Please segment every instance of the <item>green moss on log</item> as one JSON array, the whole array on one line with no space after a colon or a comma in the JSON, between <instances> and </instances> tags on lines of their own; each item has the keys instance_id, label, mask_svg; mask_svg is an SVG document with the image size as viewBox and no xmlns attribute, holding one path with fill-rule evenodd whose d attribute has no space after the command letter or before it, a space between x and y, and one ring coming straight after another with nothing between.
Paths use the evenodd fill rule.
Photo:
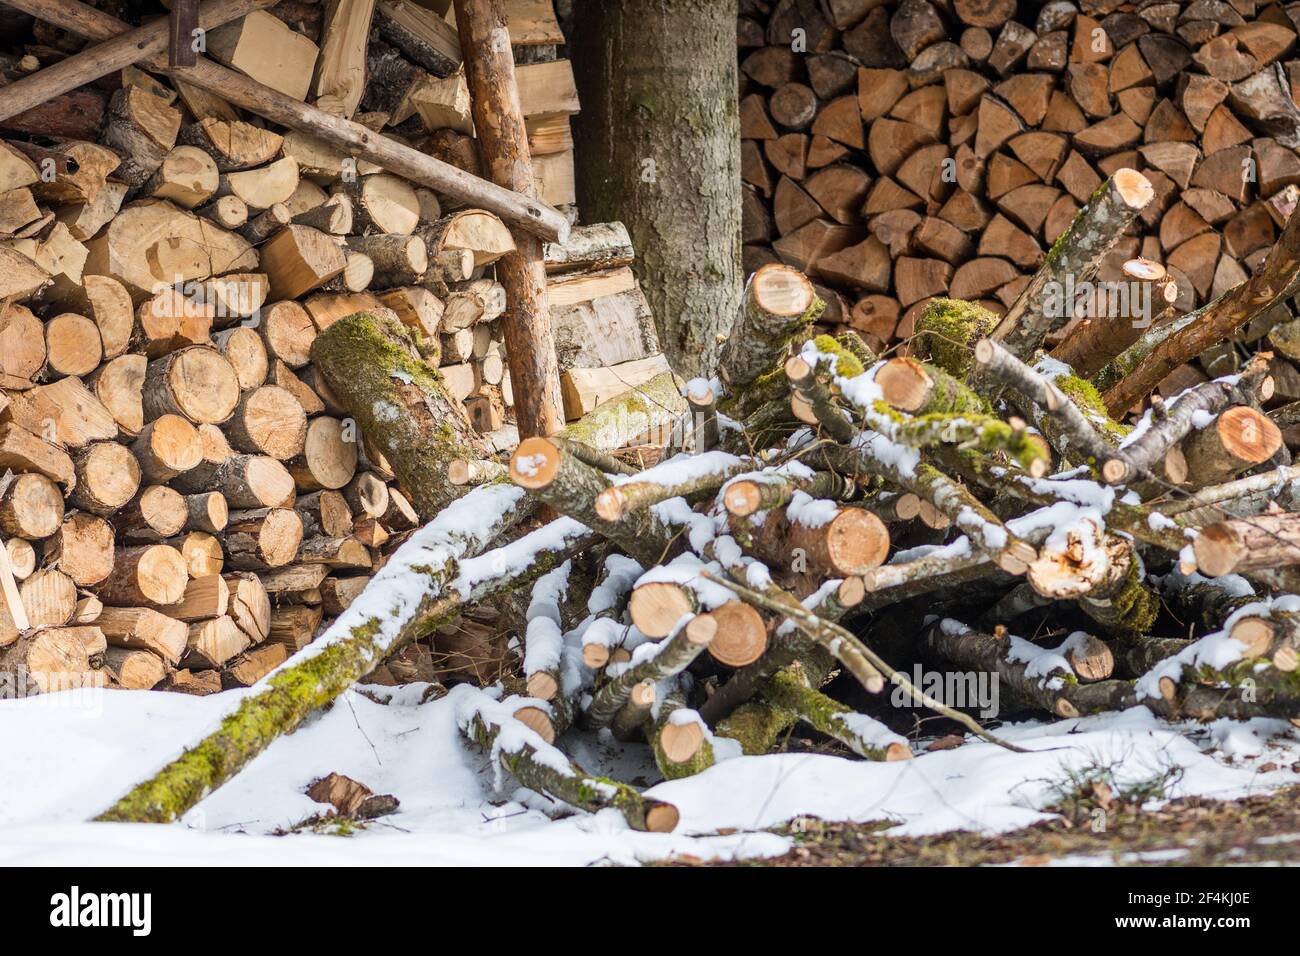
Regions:
<instances>
[{"instance_id":1,"label":"green moss on log","mask_svg":"<svg viewBox=\"0 0 1300 956\"><path fill-rule=\"evenodd\" d=\"M926 305L916 323L912 344L918 357L928 359L958 379L967 378L973 363L973 350L975 343L989 334L998 322L998 318L978 304L947 298L935 298Z\"/></svg>"}]
</instances>

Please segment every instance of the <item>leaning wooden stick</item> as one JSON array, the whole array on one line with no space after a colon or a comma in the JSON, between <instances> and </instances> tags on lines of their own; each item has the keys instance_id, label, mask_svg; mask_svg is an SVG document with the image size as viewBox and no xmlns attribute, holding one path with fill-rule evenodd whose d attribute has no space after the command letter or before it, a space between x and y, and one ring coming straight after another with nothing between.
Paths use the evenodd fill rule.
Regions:
<instances>
[{"instance_id":1,"label":"leaning wooden stick","mask_svg":"<svg viewBox=\"0 0 1300 956\"><path fill-rule=\"evenodd\" d=\"M8 119L44 103L62 94L166 50L169 38L169 19L158 19L93 46L6 86L0 101L0 120ZM206 31L242 17L256 10L274 6L279 0L211 0L199 8L199 26ZM23 7L19 2L10 6Z\"/></svg>"},{"instance_id":2,"label":"leaning wooden stick","mask_svg":"<svg viewBox=\"0 0 1300 956\"><path fill-rule=\"evenodd\" d=\"M359 124L317 109L223 66L202 58L193 67L170 70L165 53L146 58L147 68L172 75L218 95L229 102L272 121L318 137L356 157L370 160L390 172L470 205L490 211L509 224L551 241L564 241L570 232L567 218L548 205L496 185L379 134ZM111 38L130 29L129 25L76 0L4 0L10 5L81 37L99 40Z\"/></svg>"},{"instance_id":3,"label":"leaning wooden stick","mask_svg":"<svg viewBox=\"0 0 1300 956\"><path fill-rule=\"evenodd\" d=\"M482 166L493 183L524 196L537 196L536 186L502 4L492 0L455 0L455 12ZM560 378L551 321L541 239L525 234L516 237L516 249L497 261L497 277L505 289L508 309L503 322L520 437L548 436L563 429L565 420L560 388Z\"/></svg>"}]
</instances>

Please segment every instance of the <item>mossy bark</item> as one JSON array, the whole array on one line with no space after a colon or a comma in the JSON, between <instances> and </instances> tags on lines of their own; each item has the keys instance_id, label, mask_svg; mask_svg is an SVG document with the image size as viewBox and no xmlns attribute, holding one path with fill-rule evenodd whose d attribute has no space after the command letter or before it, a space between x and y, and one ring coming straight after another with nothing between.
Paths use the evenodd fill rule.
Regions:
<instances>
[{"instance_id":1,"label":"mossy bark","mask_svg":"<svg viewBox=\"0 0 1300 956\"><path fill-rule=\"evenodd\" d=\"M670 759L664 751L660 741L660 735L673 713L684 708L686 704L684 696L679 692L673 692L661 705L658 716L652 727L648 728L647 736L651 744L657 766L665 779L679 779L696 774L713 766L715 759L714 750L707 736L697 751L687 760L679 763Z\"/></svg>"},{"instance_id":2,"label":"mossy bark","mask_svg":"<svg viewBox=\"0 0 1300 956\"><path fill-rule=\"evenodd\" d=\"M333 392L364 435L385 454L420 516L426 520L465 491L448 481L447 466L453 460L487 457L473 434L462 406L449 395L436 368L424 363L404 326L393 316L375 312L361 312L336 321L315 339L310 353Z\"/></svg>"},{"instance_id":3,"label":"mossy bark","mask_svg":"<svg viewBox=\"0 0 1300 956\"><path fill-rule=\"evenodd\" d=\"M1160 601L1154 590L1146 584L1143 565L1130 540L1111 535L1106 546L1111 552L1111 572L1108 579L1077 601L1079 607L1095 621L1116 637L1131 641L1147 634L1159 613Z\"/></svg>"},{"instance_id":4,"label":"mossy bark","mask_svg":"<svg viewBox=\"0 0 1300 956\"><path fill-rule=\"evenodd\" d=\"M620 811L632 829L643 831L666 828L652 824L652 813L657 808L670 808L675 822L675 810L668 804L646 797L628 785L605 777L592 777L570 763L570 773L564 773L536 758L536 750L528 743L513 751L500 750L500 759L503 766L525 787L582 810L592 813L611 807ZM502 728L478 714L472 717L465 729L465 734L486 752L491 753Z\"/></svg>"},{"instance_id":5,"label":"mossy bark","mask_svg":"<svg viewBox=\"0 0 1300 956\"><path fill-rule=\"evenodd\" d=\"M469 603L497 590L542 574L560 558L547 552L528 565L515 564L463 595L443 588L458 575L458 560L450 556L440 566L412 566L405 571L427 577L427 594L394 624L385 628L382 616L371 616L320 651L310 648L271 675L257 692L248 697L212 733L137 786L96 819L119 822L172 822L229 780L282 735L293 731L312 712L328 704L398 649L450 621ZM500 514L489 529L476 539L456 535L437 543L465 555L509 528L522 512L516 509ZM573 544L585 540L579 530L564 544ZM382 613L392 615L400 612L385 608Z\"/></svg>"},{"instance_id":6,"label":"mossy bark","mask_svg":"<svg viewBox=\"0 0 1300 956\"><path fill-rule=\"evenodd\" d=\"M601 451L610 451L624 446L637 436L668 427L685 411L687 406L673 374L666 372L637 387L598 405L579 420L570 423L558 436L583 443Z\"/></svg>"},{"instance_id":7,"label":"mossy bark","mask_svg":"<svg viewBox=\"0 0 1300 956\"><path fill-rule=\"evenodd\" d=\"M912 343L917 358L928 359L957 379L965 379L973 366L973 350L975 343L989 334L998 323L997 317L977 304L955 299L935 298L928 303L917 320Z\"/></svg>"},{"instance_id":8,"label":"mossy bark","mask_svg":"<svg viewBox=\"0 0 1300 956\"><path fill-rule=\"evenodd\" d=\"M788 711L820 732L841 742L856 754L870 760L882 761L896 757L897 750L891 753L890 745L867 739L856 730L850 717L861 717L850 708L834 700L811 686L806 669L797 663L778 672L762 687L761 697L782 710Z\"/></svg>"}]
</instances>

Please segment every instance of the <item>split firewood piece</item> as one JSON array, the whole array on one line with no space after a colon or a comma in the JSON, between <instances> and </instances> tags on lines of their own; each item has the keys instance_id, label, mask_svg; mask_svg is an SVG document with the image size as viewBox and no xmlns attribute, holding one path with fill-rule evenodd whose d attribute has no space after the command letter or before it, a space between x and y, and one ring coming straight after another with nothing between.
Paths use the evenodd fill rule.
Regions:
<instances>
[{"instance_id":1,"label":"split firewood piece","mask_svg":"<svg viewBox=\"0 0 1300 956\"><path fill-rule=\"evenodd\" d=\"M168 669L166 662L152 651L113 647L107 650L104 655L105 667L112 671L118 685L126 689L149 690L153 688L166 678Z\"/></svg>"},{"instance_id":2,"label":"split firewood piece","mask_svg":"<svg viewBox=\"0 0 1300 956\"><path fill-rule=\"evenodd\" d=\"M420 205L415 190L406 181L395 176L380 173L372 175L342 179L338 185L341 195L347 199L351 231L358 233L371 232L386 235L411 235L420 223Z\"/></svg>"},{"instance_id":3,"label":"split firewood piece","mask_svg":"<svg viewBox=\"0 0 1300 956\"><path fill-rule=\"evenodd\" d=\"M221 673L221 689L229 689L252 686L287 660L289 655L287 647L280 644L269 644L262 647L252 648L228 663Z\"/></svg>"},{"instance_id":4,"label":"split firewood piece","mask_svg":"<svg viewBox=\"0 0 1300 956\"><path fill-rule=\"evenodd\" d=\"M322 285L343 271L346 265L344 253L329 235L306 226L290 224L260 247L261 267L270 278L270 295L276 299L294 299Z\"/></svg>"},{"instance_id":5,"label":"split firewood piece","mask_svg":"<svg viewBox=\"0 0 1300 956\"><path fill-rule=\"evenodd\" d=\"M0 423L0 468L12 468L18 471L33 472L58 482L68 489L75 487L75 469L71 458L54 444L44 440L12 423Z\"/></svg>"},{"instance_id":6,"label":"split firewood piece","mask_svg":"<svg viewBox=\"0 0 1300 956\"><path fill-rule=\"evenodd\" d=\"M156 359L184 346L207 344L215 317L215 309L211 303L190 298L178 289L167 287L160 290L138 308L136 316L137 326L133 333L131 343L135 351L143 351L150 359Z\"/></svg>"},{"instance_id":7,"label":"split firewood piece","mask_svg":"<svg viewBox=\"0 0 1300 956\"><path fill-rule=\"evenodd\" d=\"M1153 471L1158 463L1163 461L1167 475L1171 466L1175 473L1168 476L1177 484L1186 478L1186 463L1182 452L1175 446L1196 427L1196 422L1204 415L1215 415L1231 405L1249 405L1257 400L1257 392L1267 375L1267 363L1257 358L1239 376L1204 383L1184 391L1157 416L1151 411L1152 422L1140 435L1115 452L1102 468L1102 477L1110 484L1130 482Z\"/></svg>"},{"instance_id":8,"label":"split firewood piece","mask_svg":"<svg viewBox=\"0 0 1300 956\"><path fill-rule=\"evenodd\" d=\"M168 202L150 199L133 203L116 216L100 234L85 244L89 254L84 271L109 276L120 281L133 296L145 297L162 288L190 280L239 271L250 271L257 267L257 252L242 238L180 209Z\"/></svg>"},{"instance_id":9,"label":"split firewood piece","mask_svg":"<svg viewBox=\"0 0 1300 956\"><path fill-rule=\"evenodd\" d=\"M295 507L304 522L304 534L308 537L342 538L351 534L353 527L353 513L345 497L340 492L326 489L303 495L298 498Z\"/></svg>"},{"instance_id":10,"label":"split firewood piece","mask_svg":"<svg viewBox=\"0 0 1300 956\"><path fill-rule=\"evenodd\" d=\"M123 162L122 157L110 147L89 142L68 141L47 148L28 143L14 142L8 145L19 150L44 170L53 171L53 177L46 173L29 182L31 189L38 199L53 202L94 202L105 187L106 180Z\"/></svg>"},{"instance_id":11,"label":"split firewood piece","mask_svg":"<svg viewBox=\"0 0 1300 956\"><path fill-rule=\"evenodd\" d=\"M248 636L237 627L229 615L210 620L196 622L188 626L186 650L181 663L189 669L209 669L219 667L238 655L249 646Z\"/></svg>"},{"instance_id":12,"label":"split firewood piece","mask_svg":"<svg viewBox=\"0 0 1300 956\"><path fill-rule=\"evenodd\" d=\"M309 209L293 214L292 221L297 224L308 226L333 235L347 235L353 231L353 206L350 197L345 193L336 193L323 202Z\"/></svg>"},{"instance_id":13,"label":"split firewood piece","mask_svg":"<svg viewBox=\"0 0 1300 956\"><path fill-rule=\"evenodd\" d=\"M513 715L523 698L510 698L499 702L479 693L462 708L459 719L462 730L486 752L500 753L502 763L523 785L565 803L593 813L610 806L619 810L633 829L655 832L672 832L679 820L679 811L671 804L643 796L625 784L593 780Z\"/></svg>"},{"instance_id":14,"label":"split firewood piece","mask_svg":"<svg viewBox=\"0 0 1300 956\"><path fill-rule=\"evenodd\" d=\"M220 172L228 172L267 165L280 153L283 137L275 132L238 120L211 116L183 126L178 138L182 144L197 147L214 159Z\"/></svg>"},{"instance_id":15,"label":"split firewood piece","mask_svg":"<svg viewBox=\"0 0 1300 956\"><path fill-rule=\"evenodd\" d=\"M237 573L223 575L230 594L228 613L242 631L248 636L250 643L258 644L268 639L272 632L271 606L268 592L257 573Z\"/></svg>"},{"instance_id":16,"label":"split firewood piece","mask_svg":"<svg viewBox=\"0 0 1300 956\"><path fill-rule=\"evenodd\" d=\"M292 605L274 608L270 613L268 640L285 646L290 653L296 653L315 639L323 614L323 608L319 606Z\"/></svg>"},{"instance_id":17,"label":"split firewood piece","mask_svg":"<svg viewBox=\"0 0 1300 956\"><path fill-rule=\"evenodd\" d=\"M181 123L181 112L162 99L138 87L128 86L117 91L111 99L108 123L104 139L107 145L117 150L125 157L113 174L135 188L144 186L163 163L170 150L175 146Z\"/></svg>"},{"instance_id":18,"label":"split firewood piece","mask_svg":"<svg viewBox=\"0 0 1300 956\"><path fill-rule=\"evenodd\" d=\"M458 489L447 480L446 469L450 460L481 457L462 408L451 400L439 375L421 359L404 326L392 314L360 313L337 322L321 333L312 346L312 360L365 435L390 462L403 486L413 492L412 504L424 516L458 496ZM350 480L355 467L356 435L352 439L352 465L340 481L319 482L315 487L341 488ZM309 427L308 454L311 450L311 431ZM398 409L399 414L390 414L388 408Z\"/></svg>"},{"instance_id":19,"label":"split firewood piece","mask_svg":"<svg viewBox=\"0 0 1300 956\"><path fill-rule=\"evenodd\" d=\"M387 511L389 503L389 489L385 482L372 472L362 472L346 485L342 492L352 514L379 518Z\"/></svg>"},{"instance_id":20,"label":"split firewood piece","mask_svg":"<svg viewBox=\"0 0 1300 956\"><path fill-rule=\"evenodd\" d=\"M481 209L469 209L452 214L419 229L418 234L425 242L428 254L432 261L444 253L467 250L473 253L475 267L490 265L517 247L508 229L498 217Z\"/></svg>"},{"instance_id":21,"label":"split firewood piece","mask_svg":"<svg viewBox=\"0 0 1300 956\"><path fill-rule=\"evenodd\" d=\"M155 198L168 200L185 209L194 209L207 203L218 190L220 175L216 162L204 151L196 147L181 145L170 150L143 190L145 194Z\"/></svg>"},{"instance_id":22,"label":"split firewood piece","mask_svg":"<svg viewBox=\"0 0 1300 956\"><path fill-rule=\"evenodd\" d=\"M109 411L121 432L128 437L138 435L144 426L143 389L148 363L147 356L136 354L125 354L106 362L86 381L94 390L96 397Z\"/></svg>"},{"instance_id":23,"label":"split firewood piece","mask_svg":"<svg viewBox=\"0 0 1300 956\"><path fill-rule=\"evenodd\" d=\"M223 577L217 573L192 578L188 581L184 595L181 601L167 608L168 616L189 623L219 617L227 614L230 602L230 589Z\"/></svg>"},{"instance_id":24,"label":"split firewood piece","mask_svg":"<svg viewBox=\"0 0 1300 956\"><path fill-rule=\"evenodd\" d=\"M297 557L302 539L302 519L293 511L286 508L266 508L248 511L239 511L231 513L222 540L230 567L240 570L259 570L287 565Z\"/></svg>"},{"instance_id":25,"label":"split firewood piece","mask_svg":"<svg viewBox=\"0 0 1300 956\"><path fill-rule=\"evenodd\" d=\"M337 615L343 613L363 592L370 582L370 576L339 577L332 576L324 580L321 586L322 605L328 615Z\"/></svg>"},{"instance_id":26,"label":"split firewood piece","mask_svg":"<svg viewBox=\"0 0 1300 956\"><path fill-rule=\"evenodd\" d=\"M1062 327L1073 315L1069 308L1059 308L1060 314L1049 314L1049 285L1063 287L1067 278L1076 284L1090 278L1100 266L1101 260L1119 238L1121 234L1154 197L1153 185L1141 174L1125 167L1111 176L1083 209L1065 235L1055 242L1045 262L993 330L992 337L1001 341L1018 358L1029 358L1050 333Z\"/></svg>"},{"instance_id":27,"label":"split firewood piece","mask_svg":"<svg viewBox=\"0 0 1300 956\"><path fill-rule=\"evenodd\" d=\"M505 288L498 282L487 278L468 282L461 287L451 290L447 296L439 327L442 332L454 332L494 320L504 314L507 302Z\"/></svg>"},{"instance_id":28,"label":"split firewood piece","mask_svg":"<svg viewBox=\"0 0 1300 956\"><path fill-rule=\"evenodd\" d=\"M174 484L185 493L196 494L208 490L220 491L230 508L242 510L285 506L293 502L295 495L294 479L282 463L268 456L231 454L218 461L206 461L175 479Z\"/></svg>"},{"instance_id":29,"label":"split firewood piece","mask_svg":"<svg viewBox=\"0 0 1300 956\"><path fill-rule=\"evenodd\" d=\"M107 578L113 569L115 536L113 526L101 517L85 513L75 513L66 519L47 545L45 556L46 562L62 571L78 587L89 587L99 584Z\"/></svg>"},{"instance_id":30,"label":"split firewood piece","mask_svg":"<svg viewBox=\"0 0 1300 956\"><path fill-rule=\"evenodd\" d=\"M188 575L184 559L180 552L170 546L154 544L119 549L116 555L113 571L108 579L97 589L96 594L106 605L124 607L152 606L161 607L175 603L183 597Z\"/></svg>"},{"instance_id":31,"label":"split firewood piece","mask_svg":"<svg viewBox=\"0 0 1300 956\"><path fill-rule=\"evenodd\" d=\"M6 387L30 388L31 379L44 367L46 357L46 342L42 324L29 309L21 305L10 303L0 314L0 346L4 347L0 355L0 372ZM0 256L0 265L4 270L0 275L8 273L10 264ZM30 263L25 257L15 254L18 259Z\"/></svg>"},{"instance_id":32,"label":"split firewood piece","mask_svg":"<svg viewBox=\"0 0 1300 956\"><path fill-rule=\"evenodd\" d=\"M209 31L207 37L207 53L214 59L295 100L305 100L310 87L319 51L316 44L266 11L256 11L244 18Z\"/></svg>"},{"instance_id":33,"label":"split firewood piece","mask_svg":"<svg viewBox=\"0 0 1300 956\"><path fill-rule=\"evenodd\" d=\"M242 325L217 333L212 340L214 345L235 370L241 390L246 392L259 387L265 382L269 371L268 354L262 337L255 329Z\"/></svg>"},{"instance_id":34,"label":"split firewood piece","mask_svg":"<svg viewBox=\"0 0 1300 956\"><path fill-rule=\"evenodd\" d=\"M752 382L775 365L791 340L798 338L808 325L820 316L825 307L823 300L817 295L807 277L791 267L769 263L751 276L745 288L744 307L720 358L720 375L731 388L738 389Z\"/></svg>"},{"instance_id":35,"label":"split firewood piece","mask_svg":"<svg viewBox=\"0 0 1300 956\"><path fill-rule=\"evenodd\" d=\"M134 321L134 310L130 296L122 284L110 276L89 274L83 274L81 287L75 293L60 300L62 306L91 318L99 330L104 361L116 358L127 350Z\"/></svg>"}]
</instances>

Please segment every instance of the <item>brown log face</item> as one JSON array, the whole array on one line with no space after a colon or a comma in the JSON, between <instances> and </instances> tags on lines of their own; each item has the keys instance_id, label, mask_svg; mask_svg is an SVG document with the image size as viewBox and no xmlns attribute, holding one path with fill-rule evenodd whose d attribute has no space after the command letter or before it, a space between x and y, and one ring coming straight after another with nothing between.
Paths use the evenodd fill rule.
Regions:
<instances>
[{"instance_id":1,"label":"brown log face","mask_svg":"<svg viewBox=\"0 0 1300 956\"><path fill-rule=\"evenodd\" d=\"M759 612L751 606L739 601L731 601L712 611L711 615L717 624L716 632L709 644L709 653L719 662L732 667L741 667L756 661L768 647L768 632L766 623Z\"/></svg>"}]
</instances>

